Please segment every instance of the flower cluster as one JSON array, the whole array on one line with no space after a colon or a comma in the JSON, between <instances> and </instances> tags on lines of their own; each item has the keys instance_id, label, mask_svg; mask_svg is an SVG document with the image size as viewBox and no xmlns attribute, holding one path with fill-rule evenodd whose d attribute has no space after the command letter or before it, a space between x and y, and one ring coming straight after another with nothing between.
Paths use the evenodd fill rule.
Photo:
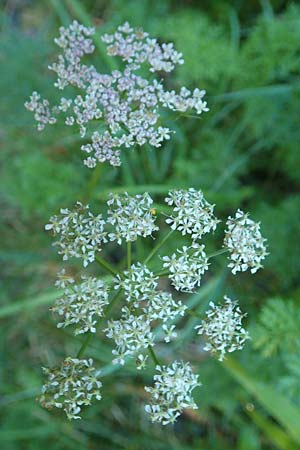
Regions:
<instances>
[{"instance_id":1,"label":"flower cluster","mask_svg":"<svg viewBox=\"0 0 300 450\"><path fill-rule=\"evenodd\" d=\"M237 210L235 217L229 217L226 223L227 229L225 232L224 246L229 250L230 254L229 260L231 260L228 266L234 275L239 271L246 271L249 267L252 274L262 267L262 261L267 255L266 247L265 245L266 239L261 236L260 229L260 224L255 222L248 217L248 214L240 210Z\"/></svg>"},{"instance_id":2,"label":"flower cluster","mask_svg":"<svg viewBox=\"0 0 300 450\"><path fill-rule=\"evenodd\" d=\"M50 218L50 222L45 227L46 230L51 230L55 235L60 237L53 245L59 248L58 253L63 255L63 260L67 260L72 257L78 258L82 258L84 267L95 260L95 254L101 250L101 244L107 241L106 236L107 234L104 230L105 221L102 218L101 214L94 216L90 211L88 205L84 206L81 202L77 202L74 210L64 209L60 209L60 215L56 215Z\"/></svg>"},{"instance_id":3,"label":"flower cluster","mask_svg":"<svg viewBox=\"0 0 300 450\"><path fill-rule=\"evenodd\" d=\"M157 290L158 286L157 282L158 278L144 265L137 263L136 265L132 265L130 269L125 271L116 277L114 285L115 289L122 290L128 306L127 305L121 309L122 314L120 319L108 322L108 326L105 331L107 336L115 341L117 347L112 351L116 357L113 362L116 364L125 364L125 357L131 356L154 345L154 336L152 330L152 323L159 320L163 323L163 330L165 333L165 341L169 342L176 334L174 330L175 326L169 324L179 315L184 315L186 308L180 300L175 301L170 293Z\"/></svg>"},{"instance_id":4,"label":"flower cluster","mask_svg":"<svg viewBox=\"0 0 300 450\"><path fill-rule=\"evenodd\" d=\"M207 202L203 195L202 191L198 191L192 188L186 190L178 190L170 191L167 198L165 200L167 204L173 207L173 214L165 221L171 225L172 230L177 230L181 232L183 236L190 234L193 240L201 239L203 235L215 230L219 221L214 215L214 206Z\"/></svg>"},{"instance_id":5,"label":"flower cluster","mask_svg":"<svg viewBox=\"0 0 300 450\"><path fill-rule=\"evenodd\" d=\"M48 368L43 368L44 372L48 378L42 389L42 393L40 397L40 401L43 406L48 409L57 408L63 408L69 419L80 419L79 414L83 405L90 405L93 399L101 400L100 388L102 384L98 379L100 372L96 372L93 366L93 359L83 360L68 357L63 361L62 366L50 369Z\"/></svg>"},{"instance_id":6,"label":"flower cluster","mask_svg":"<svg viewBox=\"0 0 300 450\"><path fill-rule=\"evenodd\" d=\"M208 268L208 259L204 250L204 245L193 243L190 247L184 246L181 250L177 250L178 254L174 253L170 256L166 256L162 257L163 262L163 267L170 271L169 277L173 286L177 290L185 292L193 292L195 288L200 286L201 282L202 276Z\"/></svg>"},{"instance_id":7,"label":"flower cluster","mask_svg":"<svg viewBox=\"0 0 300 450\"><path fill-rule=\"evenodd\" d=\"M104 312L104 308L108 303L108 289L100 278L82 276L82 282L79 284L74 284L74 279L65 275L64 269L59 275L59 279L56 283L57 286L63 289L63 295L55 303L51 310L63 317L63 321L58 323L57 327L60 328L75 324L76 326L74 333L75 335L89 332L96 333L95 326L99 317L103 316Z\"/></svg>"},{"instance_id":8,"label":"flower cluster","mask_svg":"<svg viewBox=\"0 0 300 450\"><path fill-rule=\"evenodd\" d=\"M157 245L143 263L136 261L123 271L116 270L101 258L96 258L100 265L116 275L110 281L111 291L115 291L115 296L110 301L108 287L100 280L90 276L82 276L82 281L76 284L74 279L62 272L56 284L64 291L51 310L63 317L58 327L75 326L75 334L95 332L97 319L103 316L119 298L123 301L116 316L108 320L103 332L116 343L112 351L114 364L124 365L128 358L136 357L137 370L145 368L148 358L147 351L153 357L159 373L154 376L154 387L145 387L151 395L151 402L145 407L153 422L158 422L164 425L175 421L185 408L197 408L191 395L193 389L199 385L197 375L193 374L190 364L176 361L168 367L157 363L154 348L157 339L163 339L167 343L176 338L176 321L185 314L187 307L181 300L173 297L172 293L161 289L160 276L167 275L176 291L192 292L201 285L204 273L208 270L210 257L206 255L205 246L200 240L205 235L215 230L218 220L214 215L214 207L205 200L201 191L190 189L169 192L166 203L174 209L167 221L172 230ZM157 212L153 208L153 201L149 194L131 196L124 194L111 194L107 203L107 217L93 216L88 207L78 202L74 211L62 209L60 215L52 217L46 228L60 238L55 243L65 260L72 256L83 258L84 266L93 261L103 243L116 242L120 245L134 241L141 237L151 236L158 228L156 224ZM42 401L45 406L64 407L68 417L77 418L81 405L89 403L93 396L100 399L99 388L102 384L90 375L93 370L89 361L68 358L60 369L46 370L49 380L44 387ZM242 348L249 335L242 325L243 315L237 303L226 296L224 304L216 306L212 301L205 317L196 328L199 335L204 335L206 340L204 350L216 354L221 362L226 354ZM231 253L232 261L229 266L235 272L250 267L252 272L256 271L266 253L264 242L258 226L239 210L234 219L228 218L224 245ZM190 242L170 255L165 255L156 259L162 262L157 272L146 266L173 230L187 237ZM132 257L131 246L126 246L130 262ZM155 333L158 324L162 333Z\"/></svg>"},{"instance_id":9,"label":"flower cluster","mask_svg":"<svg viewBox=\"0 0 300 450\"><path fill-rule=\"evenodd\" d=\"M135 315L131 313L130 309L126 307L122 307L122 316L120 319L112 321L108 321L108 328L105 330L107 337L115 340L116 348L111 351L115 357L113 361L114 364L119 364L124 365L126 357L131 356L154 345L154 337L151 328L151 322L149 318L146 314Z\"/></svg>"},{"instance_id":10,"label":"flower cluster","mask_svg":"<svg viewBox=\"0 0 300 450\"><path fill-rule=\"evenodd\" d=\"M153 273L149 270L147 266L142 264L139 261L137 264L133 264L130 269L123 272L122 276L117 275L115 282L115 289L123 289L125 297L127 302L129 302L133 307L138 308L140 303L148 300L152 296L154 292L157 288L157 283L158 277L155 277Z\"/></svg>"},{"instance_id":11,"label":"flower cluster","mask_svg":"<svg viewBox=\"0 0 300 450\"><path fill-rule=\"evenodd\" d=\"M212 302L209 303L210 308L206 313L206 319L202 320L201 324L195 327L200 335L205 335L207 341L205 345L204 350L218 355L218 358L221 362L224 358L226 353L230 353L243 348L245 341L249 338L249 334L242 326L242 320L245 314L242 314L237 302L232 301L229 297L224 296L225 303L222 305L216 305Z\"/></svg>"},{"instance_id":12,"label":"flower cluster","mask_svg":"<svg viewBox=\"0 0 300 450\"><path fill-rule=\"evenodd\" d=\"M127 241L135 241L139 236L146 237L150 235L159 228L155 224L156 216L152 213L151 208L153 201L149 194L145 193L141 195L130 196L125 192L123 195L111 194L107 203L109 207L108 212L108 217L107 221L114 226L114 232L109 234L109 239L117 241L120 245L123 239Z\"/></svg>"},{"instance_id":13,"label":"flower cluster","mask_svg":"<svg viewBox=\"0 0 300 450\"><path fill-rule=\"evenodd\" d=\"M145 390L151 394L151 403L146 405L145 409L150 415L152 422L158 422L164 425L170 423L174 423L185 408L194 409L198 408L192 397L192 392L194 388L201 385L198 380L198 375L193 374L190 364L176 361L169 366L162 366L158 365L156 369L159 373L154 376L154 387L145 386Z\"/></svg>"},{"instance_id":14,"label":"flower cluster","mask_svg":"<svg viewBox=\"0 0 300 450\"><path fill-rule=\"evenodd\" d=\"M182 55L174 49L173 44L159 44L156 39L152 39L142 29L134 29L127 23L118 27L116 33L102 36L102 40L107 46L108 55L121 57L125 64L123 71L115 70L110 74L100 74L93 65L87 66L80 61L84 55L92 53L94 49L91 37L95 32L94 28L87 28L74 21L68 28L60 27L60 37L54 41L62 50L57 62L53 63L50 67L57 75L56 87L62 90L69 86L74 86L81 91L74 99L62 97L59 104L53 107L35 91L25 104L26 108L33 112L38 124L38 129L42 130L46 125L56 123L58 114L63 114L67 126L79 125L81 138L85 136L88 124L91 123L92 143L83 144L81 149L88 154L84 162L90 168L94 167L98 162L109 161L111 165L117 166L121 164L120 149L147 144L159 148L164 140L170 139L171 129L158 125L161 107L176 111L184 112L192 108L199 114L208 110L206 103L203 99L205 91L196 89L192 92L183 86L178 94L174 90L166 91L160 82L155 79L151 81L140 76L137 72L142 64L150 67L150 72L171 72L177 64L183 64ZM92 122L96 120L100 120L104 130L101 134L92 128Z\"/></svg>"}]
</instances>

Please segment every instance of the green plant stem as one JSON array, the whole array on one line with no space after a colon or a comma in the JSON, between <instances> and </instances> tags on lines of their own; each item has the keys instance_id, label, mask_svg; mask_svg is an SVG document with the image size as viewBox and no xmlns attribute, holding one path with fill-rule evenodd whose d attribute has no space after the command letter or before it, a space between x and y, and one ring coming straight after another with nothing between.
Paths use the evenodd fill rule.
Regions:
<instances>
[{"instance_id":1,"label":"green plant stem","mask_svg":"<svg viewBox=\"0 0 300 450\"><path fill-rule=\"evenodd\" d=\"M90 341L93 335L94 334L90 332L86 337L81 346L76 356L76 358L80 359L82 356Z\"/></svg>"},{"instance_id":2,"label":"green plant stem","mask_svg":"<svg viewBox=\"0 0 300 450\"><path fill-rule=\"evenodd\" d=\"M152 347L150 345L148 348L148 351L155 365L161 365Z\"/></svg>"},{"instance_id":3,"label":"green plant stem","mask_svg":"<svg viewBox=\"0 0 300 450\"><path fill-rule=\"evenodd\" d=\"M127 266L128 270L130 270L131 264L132 247L131 241L127 242Z\"/></svg>"},{"instance_id":4,"label":"green plant stem","mask_svg":"<svg viewBox=\"0 0 300 450\"><path fill-rule=\"evenodd\" d=\"M171 229L164 237L153 249L149 254L147 258L145 259L144 264L147 264L157 252L168 239L170 237L174 230Z\"/></svg>"},{"instance_id":5,"label":"green plant stem","mask_svg":"<svg viewBox=\"0 0 300 450\"><path fill-rule=\"evenodd\" d=\"M216 256L223 254L229 251L227 248L222 248L224 249L221 249L215 252L210 254L209 256L208 254L208 259L209 259Z\"/></svg>"},{"instance_id":6,"label":"green plant stem","mask_svg":"<svg viewBox=\"0 0 300 450\"><path fill-rule=\"evenodd\" d=\"M98 163L96 167L93 171L88 183L87 189L83 199L84 202L88 202L92 195L100 179L103 168L103 164L99 163Z\"/></svg>"},{"instance_id":7,"label":"green plant stem","mask_svg":"<svg viewBox=\"0 0 300 450\"><path fill-rule=\"evenodd\" d=\"M166 276L170 275L170 272L166 270L164 271L162 271L154 274L154 276Z\"/></svg>"},{"instance_id":8,"label":"green plant stem","mask_svg":"<svg viewBox=\"0 0 300 450\"><path fill-rule=\"evenodd\" d=\"M95 258L99 265L109 272L114 275L116 275L118 274L117 270L114 269L112 265L111 265L106 261L104 259L97 255Z\"/></svg>"}]
</instances>

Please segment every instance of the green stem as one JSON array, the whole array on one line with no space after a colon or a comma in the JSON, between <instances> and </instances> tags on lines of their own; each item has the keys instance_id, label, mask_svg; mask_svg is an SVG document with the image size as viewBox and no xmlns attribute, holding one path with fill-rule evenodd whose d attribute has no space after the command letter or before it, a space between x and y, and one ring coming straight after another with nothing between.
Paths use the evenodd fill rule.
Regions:
<instances>
[{"instance_id":1,"label":"green stem","mask_svg":"<svg viewBox=\"0 0 300 450\"><path fill-rule=\"evenodd\" d=\"M107 307L105 313L105 317L108 317L113 308L120 296L123 290L119 289L114 297Z\"/></svg>"},{"instance_id":2,"label":"green stem","mask_svg":"<svg viewBox=\"0 0 300 450\"><path fill-rule=\"evenodd\" d=\"M88 183L87 189L83 199L84 202L88 202L91 197L93 192L97 185L101 176L102 171L103 167L103 164L99 163L98 163L96 167L93 171Z\"/></svg>"},{"instance_id":3,"label":"green stem","mask_svg":"<svg viewBox=\"0 0 300 450\"><path fill-rule=\"evenodd\" d=\"M93 335L93 333L89 333L86 337L81 346L76 356L76 358L80 359L82 356L90 341Z\"/></svg>"},{"instance_id":4,"label":"green stem","mask_svg":"<svg viewBox=\"0 0 300 450\"><path fill-rule=\"evenodd\" d=\"M130 241L128 242L127 243L127 267L129 271L131 266L131 262L132 246L131 241Z\"/></svg>"},{"instance_id":5,"label":"green stem","mask_svg":"<svg viewBox=\"0 0 300 450\"><path fill-rule=\"evenodd\" d=\"M95 259L98 263L100 265L106 270L114 275L117 275L118 273L113 267L112 265L111 265L101 257L97 255L95 258Z\"/></svg>"},{"instance_id":6,"label":"green stem","mask_svg":"<svg viewBox=\"0 0 300 450\"><path fill-rule=\"evenodd\" d=\"M229 251L227 248L222 248L224 249L221 249L209 255L208 254L208 258L211 258L225 253Z\"/></svg>"},{"instance_id":7,"label":"green stem","mask_svg":"<svg viewBox=\"0 0 300 450\"><path fill-rule=\"evenodd\" d=\"M153 249L149 254L147 258L145 259L144 264L147 264L157 252L161 247L167 240L170 237L174 230L171 229L164 237Z\"/></svg>"},{"instance_id":8,"label":"green stem","mask_svg":"<svg viewBox=\"0 0 300 450\"><path fill-rule=\"evenodd\" d=\"M170 275L170 272L166 270L159 272L154 274L154 276L159 276L163 277L161 276L166 276Z\"/></svg>"},{"instance_id":9,"label":"green stem","mask_svg":"<svg viewBox=\"0 0 300 450\"><path fill-rule=\"evenodd\" d=\"M148 351L152 359L156 366L157 365L161 365L152 347L150 345L148 348Z\"/></svg>"}]
</instances>

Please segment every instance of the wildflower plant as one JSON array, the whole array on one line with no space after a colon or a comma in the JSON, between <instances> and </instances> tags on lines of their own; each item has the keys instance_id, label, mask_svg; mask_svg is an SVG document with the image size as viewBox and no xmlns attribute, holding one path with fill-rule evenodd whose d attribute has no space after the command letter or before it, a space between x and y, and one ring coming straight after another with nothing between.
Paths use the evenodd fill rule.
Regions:
<instances>
[{"instance_id":1,"label":"wildflower plant","mask_svg":"<svg viewBox=\"0 0 300 450\"><path fill-rule=\"evenodd\" d=\"M155 364L154 385L144 388L150 397L145 409L152 421L164 425L175 422L185 408L197 409L192 393L201 384L191 364L183 361L161 362L160 349L177 338L186 313L198 316L187 304L187 295L200 289L217 255L227 252L232 274L249 269L253 274L260 268L267 253L264 239L260 233L259 226L240 210L227 220L223 247L210 254L205 250L209 237L221 223L215 214L215 206L207 201L201 189L171 189L166 197L164 212L154 206L153 199L148 192L130 195L126 192L108 195L105 212L92 212L89 206L78 201L73 209L63 208L51 218L45 228L54 236L54 244L64 263L72 258L81 259L84 270L98 264L108 277L83 273L79 281L68 275L64 266L56 283L63 293L51 309L58 320L58 327L70 327L75 335L86 334L85 338L75 357L68 356L59 368L44 369L47 377L40 400L45 407L63 408L69 418L79 418L82 406L90 404L93 399L101 399L100 390L102 383L91 359L82 359L92 336L97 334L113 342L112 363L123 366L130 360L135 361L138 371ZM59 104L52 107L35 92L25 106L34 113L40 130L57 121L59 114L63 116L67 126L78 126L82 139L86 136L88 126L92 141L80 147L90 155L84 162L89 167L93 167L99 162L109 161L112 165L121 165L120 151L145 144L160 148L163 141L171 137L171 130L163 126L160 114L161 107L174 111L184 112L193 107L198 115L208 110L203 98L204 91L196 89L192 92L183 86L179 92L165 90L160 79L153 78L153 74L172 71L177 64L183 64L183 56L170 44L160 44L141 29L134 29L127 23L119 27L114 34L102 36L109 55L121 58L124 69L107 74L100 74L95 67L83 64L82 57L95 51L92 39L95 30L73 22L69 27L60 29L60 36L55 42L63 51L50 67L57 75L56 87L62 91L73 85L79 92L75 98L62 97ZM202 334L206 341L204 348L222 361L228 353L241 349L249 336L241 323L244 316L237 303L225 296L225 305L216 306L213 298L206 314L196 327L195 340ZM144 260L137 257L135 242L145 238L152 241L152 249ZM174 238L185 242L174 252L167 254L163 244ZM142 65L150 74L146 80L140 74ZM114 258L105 259L104 256L115 251ZM112 259L117 261L116 266L111 263ZM125 264L121 260L125 252Z\"/></svg>"}]
</instances>

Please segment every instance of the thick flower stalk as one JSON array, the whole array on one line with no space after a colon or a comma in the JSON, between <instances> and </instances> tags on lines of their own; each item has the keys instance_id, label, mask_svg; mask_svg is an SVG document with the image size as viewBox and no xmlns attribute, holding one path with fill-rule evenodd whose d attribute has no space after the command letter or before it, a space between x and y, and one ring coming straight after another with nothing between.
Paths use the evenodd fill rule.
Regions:
<instances>
[{"instance_id":1,"label":"thick flower stalk","mask_svg":"<svg viewBox=\"0 0 300 450\"><path fill-rule=\"evenodd\" d=\"M192 391L198 386L202 386L198 380L198 376L193 373L190 364L177 361L175 361L169 366L155 366L158 374L154 375L154 387L145 386L145 390L151 395L151 403L146 405L145 409L150 415L152 422L158 422L164 425L175 422L184 409L197 409L198 407L195 403L192 396Z\"/></svg>"},{"instance_id":2,"label":"thick flower stalk","mask_svg":"<svg viewBox=\"0 0 300 450\"><path fill-rule=\"evenodd\" d=\"M38 130L43 130L46 125L56 123L59 115L62 115L67 126L78 126L81 138L85 137L88 130L91 135L91 142L82 144L81 148L87 155L84 164L92 169L99 162L109 161L110 165L117 166L121 165L120 150L148 144L154 147L160 147L164 141L169 139L173 131L159 124L161 107L182 113L193 108L197 115L209 110L203 98L206 92L197 88L192 92L185 87L181 88L179 92L165 90L161 81L163 72L168 73L174 70L175 66L184 63L182 54L174 49L173 44L159 44L157 40L149 37L147 33L140 29L134 29L127 23L119 27L113 35L106 34L101 37L107 48L107 55L122 58L123 70L115 70L110 74L99 73L94 65L88 66L82 63L82 58L86 55L93 53L94 49L92 38L95 32L95 28L88 28L75 21L68 28L60 27L60 36L54 40L62 52L57 60L48 67L57 74L56 88L64 90L69 86L75 88L78 93L75 98L62 97L58 105L53 106L37 92L33 92L29 101L25 103L26 108L34 113L34 117L38 124ZM149 78L144 78L138 73L142 65L149 73ZM159 79L153 79L154 72L159 72ZM102 131L94 128L97 123L101 125Z\"/></svg>"},{"instance_id":3,"label":"thick flower stalk","mask_svg":"<svg viewBox=\"0 0 300 450\"><path fill-rule=\"evenodd\" d=\"M202 320L201 324L195 327L200 335L204 335L206 339L204 350L217 355L219 360L222 361L227 353L231 353L235 351L243 348L244 344L249 337L248 332L242 327L242 319L246 316L241 311L236 301L232 301L228 296L224 296L225 301L223 305L216 305L212 302L209 303L210 308L206 313L206 318Z\"/></svg>"},{"instance_id":4,"label":"thick flower stalk","mask_svg":"<svg viewBox=\"0 0 300 450\"><path fill-rule=\"evenodd\" d=\"M53 369L44 368L44 372L48 378L42 389L42 394L40 397L40 401L43 406L48 409L57 408L63 408L66 414L69 419L80 419L79 413L80 413L82 406L90 405L93 399L100 400L101 398L100 389L103 385L98 379L100 372L96 372L94 368L92 359L83 360L68 357L63 362L61 366Z\"/></svg>"}]
</instances>

